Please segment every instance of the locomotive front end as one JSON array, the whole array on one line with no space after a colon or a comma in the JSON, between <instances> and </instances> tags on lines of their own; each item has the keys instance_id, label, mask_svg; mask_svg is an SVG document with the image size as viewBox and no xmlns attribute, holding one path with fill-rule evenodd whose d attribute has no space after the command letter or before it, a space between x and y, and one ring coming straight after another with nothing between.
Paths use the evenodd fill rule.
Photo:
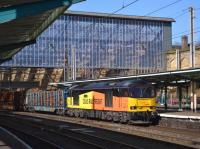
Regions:
<instances>
[{"instance_id":1,"label":"locomotive front end","mask_svg":"<svg viewBox=\"0 0 200 149\"><path fill-rule=\"evenodd\" d=\"M157 113L156 110L156 98L155 91L154 87L150 84L141 84L139 85L130 87L129 90L128 107L130 113L131 111L131 119L145 122L149 123L153 123L157 122L159 118Z\"/></svg>"}]
</instances>

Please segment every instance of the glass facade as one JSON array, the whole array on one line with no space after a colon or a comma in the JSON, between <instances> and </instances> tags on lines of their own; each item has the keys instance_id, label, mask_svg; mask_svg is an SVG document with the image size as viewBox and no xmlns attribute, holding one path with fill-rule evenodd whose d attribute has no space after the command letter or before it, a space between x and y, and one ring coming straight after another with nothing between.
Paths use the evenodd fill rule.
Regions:
<instances>
[{"instance_id":1,"label":"glass facade","mask_svg":"<svg viewBox=\"0 0 200 149\"><path fill-rule=\"evenodd\" d=\"M56 21L38 37L36 41L36 44L29 45L24 48L12 58L14 59L2 64L2 66L23 67L62 67L64 66L65 42L65 36L64 34L66 23L64 19L64 16L62 16Z\"/></svg>"},{"instance_id":2,"label":"glass facade","mask_svg":"<svg viewBox=\"0 0 200 149\"><path fill-rule=\"evenodd\" d=\"M65 67L73 69L75 61L76 65L76 69L99 69L103 68L107 69L136 70L140 73L145 73L163 71L165 66L164 61L164 53L170 45L171 33L165 34L165 26L169 26L171 31L171 22L155 20L146 20L136 19L120 18L96 16L78 15L65 14L58 19L37 38L37 43L26 47L20 52L14 56L13 60L4 63L3 66L36 67Z\"/></svg>"},{"instance_id":3,"label":"glass facade","mask_svg":"<svg viewBox=\"0 0 200 149\"><path fill-rule=\"evenodd\" d=\"M161 22L140 21L136 20L128 20L105 18L96 18L77 16L66 16L66 21L68 25L66 27L66 36L67 34L66 43L68 43L66 47L69 63L72 64L72 50L76 50L76 57L77 67L84 68L86 67L93 68L134 69L139 69L154 68L161 69L163 66L163 62L162 58L164 49L163 46L163 23Z\"/></svg>"}]
</instances>

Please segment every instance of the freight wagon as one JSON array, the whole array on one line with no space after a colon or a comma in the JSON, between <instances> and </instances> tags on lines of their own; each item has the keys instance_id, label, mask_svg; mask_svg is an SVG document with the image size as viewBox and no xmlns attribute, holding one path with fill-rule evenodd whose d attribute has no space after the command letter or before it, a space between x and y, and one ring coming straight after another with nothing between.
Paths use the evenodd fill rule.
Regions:
<instances>
[{"instance_id":1,"label":"freight wagon","mask_svg":"<svg viewBox=\"0 0 200 149\"><path fill-rule=\"evenodd\" d=\"M55 112L57 114L63 114L66 109L66 99L64 90L58 90L56 91L45 91L33 92L29 92L26 94L25 109L32 112L35 111L53 112Z\"/></svg>"},{"instance_id":2,"label":"freight wagon","mask_svg":"<svg viewBox=\"0 0 200 149\"><path fill-rule=\"evenodd\" d=\"M0 110L16 110L16 111L20 110L24 110L23 107L24 109L24 104L26 93L25 95L25 91L11 91L4 89L2 90L0 90Z\"/></svg>"}]
</instances>

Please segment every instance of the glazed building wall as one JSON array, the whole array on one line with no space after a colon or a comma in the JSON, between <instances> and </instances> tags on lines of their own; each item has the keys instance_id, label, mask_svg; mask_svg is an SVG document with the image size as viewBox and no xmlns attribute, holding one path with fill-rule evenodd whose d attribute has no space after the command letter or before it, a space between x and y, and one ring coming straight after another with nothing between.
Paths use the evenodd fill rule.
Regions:
<instances>
[{"instance_id":1,"label":"glazed building wall","mask_svg":"<svg viewBox=\"0 0 200 149\"><path fill-rule=\"evenodd\" d=\"M171 23L159 21L153 21L129 19L121 19L105 17L79 16L80 15L63 15L38 37L37 43L26 47L20 52L14 56L12 60L4 63L2 66L22 67L57 67L61 68L65 67L70 71L72 71L75 61L77 70L82 69L86 70L89 69L104 69L127 70L131 71L136 70L134 73L138 74L165 71L165 64L164 55L165 51L171 47Z\"/></svg>"}]
</instances>

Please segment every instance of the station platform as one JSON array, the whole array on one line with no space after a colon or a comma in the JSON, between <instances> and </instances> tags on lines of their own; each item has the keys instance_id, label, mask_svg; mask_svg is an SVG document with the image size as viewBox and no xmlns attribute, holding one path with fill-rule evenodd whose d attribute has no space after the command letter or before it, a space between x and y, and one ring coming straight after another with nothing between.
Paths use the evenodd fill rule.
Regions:
<instances>
[{"instance_id":1,"label":"station platform","mask_svg":"<svg viewBox=\"0 0 200 149\"><path fill-rule=\"evenodd\" d=\"M184 129L193 131L198 132L200 131L200 111L195 112L188 110L179 111L174 109L169 109L171 110L158 110L160 117L159 125L165 127L173 128L178 129Z\"/></svg>"},{"instance_id":2,"label":"station platform","mask_svg":"<svg viewBox=\"0 0 200 149\"><path fill-rule=\"evenodd\" d=\"M7 130L1 127L0 128L0 149L30 149L32 148L23 141L13 134Z\"/></svg>"},{"instance_id":3,"label":"station platform","mask_svg":"<svg viewBox=\"0 0 200 149\"><path fill-rule=\"evenodd\" d=\"M180 111L173 109L169 109L171 110L158 110L159 114L161 118L164 117L162 118L166 117L164 118L170 118L183 119L196 120L200 120L200 111L194 112L190 110L184 110Z\"/></svg>"},{"instance_id":4,"label":"station platform","mask_svg":"<svg viewBox=\"0 0 200 149\"><path fill-rule=\"evenodd\" d=\"M198 112L194 112L196 113L189 111L183 111L179 112L171 112L161 113L160 116L163 117L170 118L183 119L196 120L200 120L200 113Z\"/></svg>"}]
</instances>

